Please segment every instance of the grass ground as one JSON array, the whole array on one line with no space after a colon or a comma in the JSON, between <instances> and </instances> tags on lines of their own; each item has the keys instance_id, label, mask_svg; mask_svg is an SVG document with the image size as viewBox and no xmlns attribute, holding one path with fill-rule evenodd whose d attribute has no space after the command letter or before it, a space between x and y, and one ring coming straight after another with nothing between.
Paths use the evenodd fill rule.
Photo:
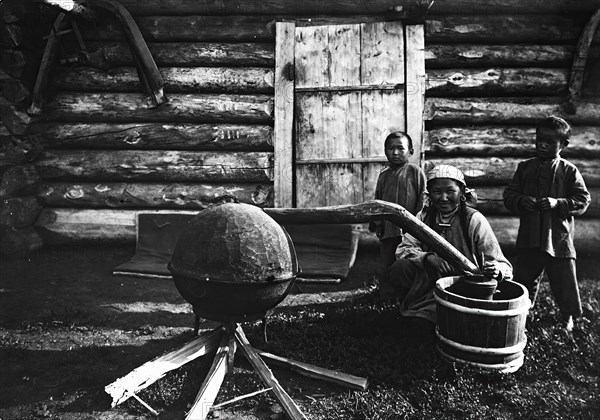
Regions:
<instances>
[{"instance_id":1,"label":"grass ground","mask_svg":"<svg viewBox=\"0 0 600 420\"><path fill-rule=\"evenodd\" d=\"M584 312L571 335L558 326L555 306L545 282L528 322L524 366L514 374L485 373L472 368L448 363L437 355L432 331L398 317L393 304L372 296L353 303L292 309L276 312L269 322L269 343L261 345L261 331L257 324L244 325L250 342L260 348L285 357L369 378L369 389L365 392L349 390L275 368L275 375L310 419L599 419L600 415L600 282L598 275L599 262L580 261L580 283ZM148 360L189 340L192 316L170 282L112 277L110 268L128 257L128 251L102 250L69 252L65 250L20 262L2 261L0 284L0 414L2 420L59 418L64 419L137 420L154 417L133 399L113 409L103 387ZM210 366L210 357L204 357L172 372L139 395L160 413L159 419L181 419ZM222 419L284 419L274 399L267 392L213 414ZM216 402L263 388L241 356L236 358L235 371L227 376ZM347 286L357 285L372 276L376 269L376 254L361 250ZM323 287L301 285L304 292L323 290Z\"/></svg>"}]
</instances>

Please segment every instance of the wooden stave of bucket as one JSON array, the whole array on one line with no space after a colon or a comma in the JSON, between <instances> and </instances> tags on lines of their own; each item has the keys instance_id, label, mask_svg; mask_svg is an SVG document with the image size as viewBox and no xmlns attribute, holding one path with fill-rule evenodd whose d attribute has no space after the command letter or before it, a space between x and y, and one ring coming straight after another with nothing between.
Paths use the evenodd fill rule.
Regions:
<instances>
[{"instance_id":1,"label":"wooden stave of bucket","mask_svg":"<svg viewBox=\"0 0 600 420\"><path fill-rule=\"evenodd\" d=\"M522 366L524 359L523 351L526 345L525 326L526 317L531 304L526 288L515 282L507 280L499 283L498 287L500 299L484 300L464 297L445 290L459 280L460 276L440 278L436 283L434 295L436 301L437 317L436 334L438 338L437 348L441 355L451 361L468 364L484 369L509 373L514 372Z\"/></svg>"}]
</instances>

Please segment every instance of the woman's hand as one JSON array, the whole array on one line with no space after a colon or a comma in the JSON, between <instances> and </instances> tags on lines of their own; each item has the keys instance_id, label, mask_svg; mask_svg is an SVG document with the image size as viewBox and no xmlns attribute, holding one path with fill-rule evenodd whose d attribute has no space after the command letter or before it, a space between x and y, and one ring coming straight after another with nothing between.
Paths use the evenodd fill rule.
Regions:
<instances>
[{"instance_id":1,"label":"woman's hand","mask_svg":"<svg viewBox=\"0 0 600 420\"><path fill-rule=\"evenodd\" d=\"M453 275L454 271L451 265L446 261L440 257L434 254L428 254L423 261L424 265L429 268L436 271L443 276Z\"/></svg>"},{"instance_id":2,"label":"woman's hand","mask_svg":"<svg viewBox=\"0 0 600 420\"><path fill-rule=\"evenodd\" d=\"M492 279L497 280L499 279L501 274L499 266L497 262L493 261L485 261L483 269L483 273L485 277Z\"/></svg>"}]
</instances>

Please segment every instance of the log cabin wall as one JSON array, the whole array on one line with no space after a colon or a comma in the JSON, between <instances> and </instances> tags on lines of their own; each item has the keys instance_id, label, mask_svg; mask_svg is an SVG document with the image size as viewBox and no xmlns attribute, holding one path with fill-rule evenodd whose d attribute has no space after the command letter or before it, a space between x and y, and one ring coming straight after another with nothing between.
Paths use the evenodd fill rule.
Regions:
<instances>
[{"instance_id":1,"label":"log cabin wall","mask_svg":"<svg viewBox=\"0 0 600 420\"><path fill-rule=\"evenodd\" d=\"M502 192L512 177L518 162L534 156L535 125L540 119L553 114L562 116L573 125L571 142L561 155L579 168L592 195L592 204L584 216L576 221L576 246L583 256L600 252L600 204L599 200L600 110L597 69L600 58L598 43L600 32L596 34L586 70L582 100L575 114L567 113L563 105L566 101L574 52L582 30L598 6L598 2L589 2L590 10L574 10L564 1L562 11L551 9L554 4L542 5L536 10L526 10L527 1L513 7L494 10L493 1L490 11L474 10L470 13L430 13L426 22L426 134L425 157L429 164L446 163L460 167L466 174L468 184L478 192L478 209L486 215L500 242L507 249L515 244L519 222L505 210L502 200Z\"/></svg>"},{"instance_id":2,"label":"log cabin wall","mask_svg":"<svg viewBox=\"0 0 600 420\"><path fill-rule=\"evenodd\" d=\"M292 1L235 2L137 1L122 0L135 19L164 78L168 103L152 109L146 102L123 31L115 18L98 13L93 21L79 25L89 49L104 52L87 65L61 69L55 80L56 90L35 127L44 136L45 155L38 167L44 182L37 196L46 207L36 223L48 243L88 240L127 241L135 240L135 213L141 210L177 210L197 211L221 194L233 194L243 202L273 206L273 161L272 126L274 54L273 20L324 22L393 19L396 2ZM598 1L550 0L544 3L501 0L489 2L442 0L435 2L425 22L426 46L426 162L455 164L468 172L468 181L479 193L481 210L488 216L502 244L513 245L519 221L505 212L500 195L520 160L532 155L535 122L550 113L564 115L573 125L573 140L563 155L578 165L592 193L593 203L586 215L578 221L578 247L588 253L598 250L600 172L598 168L600 125L599 93L588 72L587 92L575 115L567 115L560 106L565 100L573 53L582 29L598 5ZM598 50L593 47L589 67L598 67Z\"/></svg>"},{"instance_id":3,"label":"log cabin wall","mask_svg":"<svg viewBox=\"0 0 600 420\"><path fill-rule=\"evenodd\" d=\"M42 238L33 226L42 208L35 195L40 179L35 167L34 163L40 152L40 146L36 139L26 134L31 120L24 110L30 100L32 87L35 79L35 69L39 61L36 52L41 41L41 35L38 31L39 21L35 14L33 5L27 2L1 2L0 7L0 111L1 118L0 127L0 256L11 258L22 258L42 247Z\"/></svg>"}]
</instances>

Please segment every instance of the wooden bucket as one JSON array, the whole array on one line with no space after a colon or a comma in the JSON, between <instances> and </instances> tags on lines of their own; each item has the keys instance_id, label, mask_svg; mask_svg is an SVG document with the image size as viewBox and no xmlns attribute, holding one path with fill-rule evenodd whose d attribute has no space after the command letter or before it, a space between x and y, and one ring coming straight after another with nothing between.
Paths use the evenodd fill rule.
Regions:
<instances>
[{"instance_id":1,"label":"wooden bucket","mask_svg":"<svg viewBox=\"0 0 600 420\"><path fill-rule=\"evenodd\" d=\"M465 297L446 290L462 278L458 276L441 278L437 281L434 293L436 302L437 316L436 334L438 338L437 348L441 355L448 360L473 365L483 369L504 372L514 372L522 366L524 359L523 351L526 345L525 326L527 314L531 304L526 287L512 281L501 281L492 300L484 300Z\"/></svg>"}]
</instances>

